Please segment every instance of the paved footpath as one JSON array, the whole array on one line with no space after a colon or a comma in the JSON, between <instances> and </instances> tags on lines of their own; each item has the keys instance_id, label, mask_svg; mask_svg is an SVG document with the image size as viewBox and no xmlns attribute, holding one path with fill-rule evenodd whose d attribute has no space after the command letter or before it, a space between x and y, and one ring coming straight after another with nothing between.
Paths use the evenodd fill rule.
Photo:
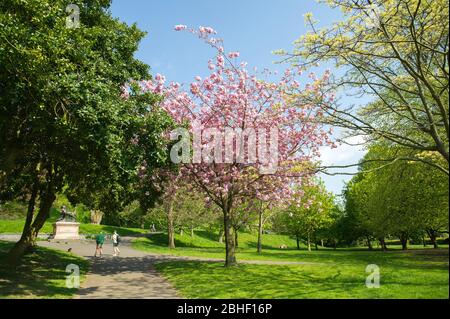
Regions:
<instances>
[{"instance_id":1,"label":"paved footpath","mask_svg":"<svg viewBox=\"0 0 450 319\"><path fill-rule=\"evenodd\" d=\"M122 237L120 249L120 256L116 257L112 256L113 249L111 243L106 242L103 248L103 258L93 257L95 250L95 242L91 240L67 241L62 240L56 241L37 241L38 245L45 247L66 251L70 249L72 253L88 259L90 263L90 269L75 298L82 299L161 299L171 298L175 299L180 297L174 287L155 270L154 263L160 261L180 260L189 261L223 262L222 259L187 257L172 256L153 254L135 250L131 246L132 237ZM317 265L320 263L241 260L239 263L281 265L302 265L311 264ZM0 235L0 239L13 241L17 241L21 236L17 235Z\"/></svg>"},{"instance_id":2,"label":"paved footpath","mask_svg":"<svg viewBox=\"0 0 450 319\"><path fill-rule=\"evenodd\" d=\"M170 283L163 278L153 267L154 262L158 259L143 252L137 251L130 247L129 240L125 239L120 247L120 256L116 257L112 256L112 244L104 243L103 258L93 257L95 250L95 243L92 241L84 241L64 242L66 241L53 242L39 241L38 244L45 247L63 250L67 250L71 247L71 252L84 257L90 261L90 269L75 298L80 299L119 299L123 298L132 299L148 299L179 298L177 292Z\"/></svg>"}]
</instances>

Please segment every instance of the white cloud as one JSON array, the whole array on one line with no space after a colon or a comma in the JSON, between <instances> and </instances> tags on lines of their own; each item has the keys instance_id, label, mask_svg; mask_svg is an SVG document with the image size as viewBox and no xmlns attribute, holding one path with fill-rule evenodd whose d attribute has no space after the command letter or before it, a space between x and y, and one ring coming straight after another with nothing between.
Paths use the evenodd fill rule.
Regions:
<instances>
[{"instance_id":1,"label":"white cloud","mask_svg":"<svg viewBox=\"0 0 450 319\"><path fill-rule=\"evenodd\" d=\"M345 143L339 144L338 143L337 148L332 149L331 147L322 147L320 150L321 156L320 158L324 166L339 165L356 164L360 158L362 158L366 152L362 144L364 143L364 138L361 136L356 136L345 139Z\"/></svg>"},{"instance_id":2,"label":"white cloud","mask_svg":"<svg viewBox=\"0 0 450 319\"><path fill-rule=\"evenodd\" d=\"M364 138L361 136L356 136L345 139L346 143L338 144L337 148L323 147L320 149L322 165L326 166L339 165L348 165L357 164L360 159L364 156L367 151L364 148ZM350 180L352 176L350 175L338 175L332 176L324 174L320 174L321 178L323 179L328 190L332 191L336 194L340 194L346 182ZM335 169L328 171L335 173L339 172L342 173L355 173L357 170L357 166L349 168Z\"/></svg>"}]
</instances>

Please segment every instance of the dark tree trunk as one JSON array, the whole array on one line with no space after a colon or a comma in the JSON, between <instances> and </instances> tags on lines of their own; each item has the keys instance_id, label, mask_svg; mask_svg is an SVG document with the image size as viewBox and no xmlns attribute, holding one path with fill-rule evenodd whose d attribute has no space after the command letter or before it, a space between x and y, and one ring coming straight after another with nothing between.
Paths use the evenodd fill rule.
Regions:
<instances>
[{"instance_id":1,"label":"dark tree trunk","mask_svg":"<svg viewBox=\"0 0 450 319\"><path fill-rule=\"evenodd\" d=\"M438 247L437 240L437 232L435 230L431 229L427 230L427 232L430 238L432 244L435 249L439 248Z\"/></svg>"},{"instance_id":2,"label":"dark tree trunk","mask_svg":"<svg viewBox=\"0 0 450 319\"><path fill-rule=\"evenodd\" d=\"M31 232L31 226L33 219L36 201L38 190L38 184L39 183L35 182L28 204L26 220L24 226L22 234L20 239L13 247L9 252L7 256L7 263L12 266L15 266L23 255L24 255L26 251L32 243Z\"/></svg>"},{"instance_id":3,"label":"dark tree trunk","mask_svg":"<svg viewBox=\"0 0 450 319\"><path fill-rule=\"evenodd\" d=\"M235 228L233 228L234 236L235 248L238 248L239 247L238 236L238 230Z\"/></svg>"},{"instance_id":4,"label":"dark tree trunk","mask_svg":"<svg viewBox=\"0 0 450 319\"><path fill-rule=\"evenodd\" d=\"M370 236L366 236L368 247L368 248L370 251L373 250L372 244L371 241Z\"/></svg>"},{"instance_id":5,"label":"dark tree trunk","mask_svg":"<svg viewBox=\"0 0 450 319\"><path fill-rule=\"evenodd\" d=\"M297 250L300 250L300 239L299 234L296 234L296 238Z\"/></svg>"},{"instance_id":6,"label":"dark tree trunk","mask_svg":"<svg viewBox=\"0 0 450 319\"><path fill-rule=\"evenodd\" d=\"M233 229L231 221L229 209L226 207L223 208L224 222L224 228L226 248L226 257L225 266L227 267L231 267L237 265L235 253L236 246L235 244L235 240L236 238Z\"/></svg>"},{"instance_id":7,"label":"dark tree trunk","mask_svg":"<svg viewBox=\"0 0 450 319\"><path fill-rule=\"evenodd\" d=\"M405 233L401 233L400 237L401 247L402 245L402 250L407 250L408 248L408 235Z\"/></svg>"},{"instance_id":8,"label":"dark tree trunk","mask_svg":"<svg viewBox=\"0 0 450 319\"><path fill-rule=\"evenodd\" d=\"M258 232L258 238L257 249L257 253L260 254L262 253L262 245L263 227L263 215L261 210L259 214Z\"/></svg>"},{"instance_id":9,"label":"dark tree trunk","mask_svg":"<svg viewBox=\"0 0 450 319\"><path fill-rule=\"evenodd\" d=\"M41 191L40 198L39 211L32 223L34 208L37 195L37 186L33 189L31 198L29 202L26 220L21 238L10 250L6 258L7 262L10 266L14 266L18 264L22 256L33 248L40 230L49 216L49 213L53 203L56 198L53 188L53 183L49 182L47 185L45 190Z\"/></svg>"},{"instance_id":10,"label":"dark tree trunk","mask_svg":"<svg viewBox=\"0 0 450 319\"><path fill-rule=\"evenodd\" d=\"M171 199L170 198L166 208L167 209L166 214L167 212L167 221L168 239L168 245L169 249L175 249L175 236L173 212L173 200Z\"/></svg>"},{"instance_id":11,"label":"dark tree trunk","mask_svg":"<svg viewBox=\"0 0 450 319\"><path fill-rule=\"evenodd\" d=\"M379 239L381 248L383 251L387 251L388 249L384 238L381 238Z\"/></svg>"}]
</instances>

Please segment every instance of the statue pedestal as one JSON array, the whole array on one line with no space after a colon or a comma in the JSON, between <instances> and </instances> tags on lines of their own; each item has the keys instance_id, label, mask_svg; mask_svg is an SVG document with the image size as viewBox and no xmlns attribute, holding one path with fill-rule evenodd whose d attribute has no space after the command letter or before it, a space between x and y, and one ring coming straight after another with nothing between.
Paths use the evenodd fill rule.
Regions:
<instances>
[{"instance_id":1,"label":"statue pedestal","mask_svg":"<svg viewBox=\"0 0 450 319\"><path fill-rule=\"evenodd\" d=\"M79 232L79 227L80 223L74 222L59 221L53 224L53 239L80 239Z\"/></svg>"}]
</instances>

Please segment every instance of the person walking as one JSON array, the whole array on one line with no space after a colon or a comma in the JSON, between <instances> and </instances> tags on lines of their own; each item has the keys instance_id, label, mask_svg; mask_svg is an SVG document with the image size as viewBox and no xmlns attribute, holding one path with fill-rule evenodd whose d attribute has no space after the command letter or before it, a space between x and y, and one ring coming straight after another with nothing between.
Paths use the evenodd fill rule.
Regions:
<instances>
[{"instance_id":1,"label":"person walking","mask_svg":"<svg viewBox=\"0 0 450 319\"><path fill-rule=\"evenodd\" d=\"M112 235L113 245L113 249L114 253L113 256L118 256L120 253L119 246L118 248L120 241L120 236L118 234L116 230L115 229L113 236Z\"/></svg>"},{"instance_id":2,"label":"person walking","mask_svg":"<svg viewBox=\"0 0 450 319\"><path fill-rule=\"evenodd\" d=\"M105 235L102 231L101 233L97 235L95 239L96 239L96 250L94 256L95 257L97 257L97 253L99 253L99 256L102 257L102 249L105 239Z\"/></svg>"}]
</instances>

